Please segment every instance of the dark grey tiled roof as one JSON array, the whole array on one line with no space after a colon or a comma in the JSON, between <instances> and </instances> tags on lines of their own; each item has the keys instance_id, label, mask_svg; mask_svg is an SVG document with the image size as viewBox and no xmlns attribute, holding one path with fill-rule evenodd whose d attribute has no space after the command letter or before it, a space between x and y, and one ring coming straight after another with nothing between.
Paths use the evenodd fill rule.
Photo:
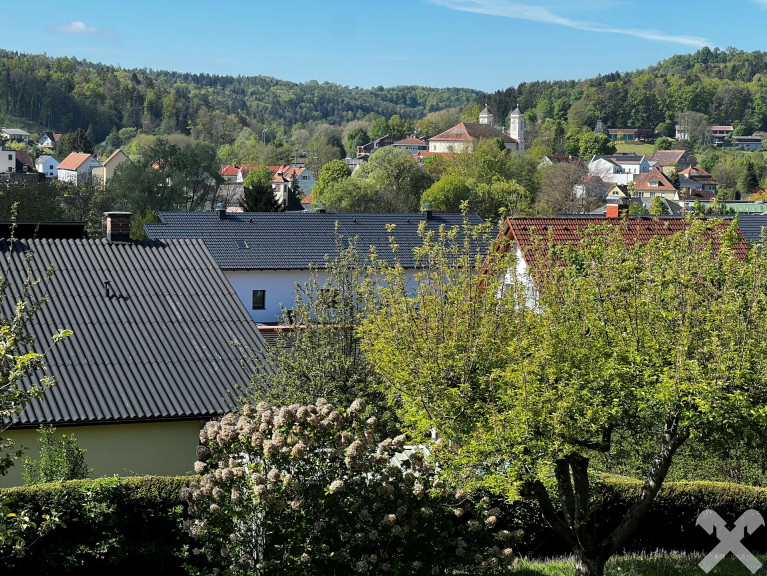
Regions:
<instances>
[{"instance_id":1,"label":"dark grey tiled roof","mask_svg":"<svg viewBox=\"0 0 767 576\"><path fill-rule=\"evenodd\" d=\"M765 233L767 236L767 212L763 213L742 213L738 214L738 224L744 238L749 242L762 242L762 228L765 228Z\"/></svg>"},{"instance_id":2,"label":"dark grey tiled roof","mask_svg":"<svg viewBox=\"0 0 767 576\"><path fill-rule=\"evenodd\" d=\"M235 385L248 382L248 371L239 364L251 353L263 352L263 341L249 315L202 242L194 240L112 244L102 240L29 240L15 242L8 275L11 286L2 313L8 315L24 278L23 253L32 249L34 276L43 276L47 265L56 267L53 275L38 292L51 300L37 315L31 331L37 339L36 349L43 350L50 344L51 335L66 327L75 333L45 354L50 373L58 384L27 406L17 421L21 425L83 423L204 418L231 409L236 403ZM0 241L3 263L9 255L9 243ZM233 340L242 344L242 348L231 345ZM105 281L109 281L109 296L106 292Z\"/></svg>"},{"instance_id":3,"label":"dark grey tiled roof","mask_svg":"<svg viewBox=\"0 0 767 576\"><path fill-rule=\"evenodd\" d=\"M389 237L394 236L399 246L398 258L404 267L413 267L413 248L422 244L417 230L424 217L421 213L387 213L383 214L365 213L227 213L225 219L221 220L216 212L160 212L161 223L144 225L149 238L201 238L221 268L225 270L273 270L282 269L301 270L324 265L326 254L337 255L336 222L340 234L347 238L358 238L357 246L363 257L374 247L380 257L392 261ZM428 229L436 230L443 225L449 227L463 224L462 214L433 213L427 224ZM469 215L469 222L474 225L483 223L477 215ZM387 231L387 224L395 224L394 233ZM239 249L237 241L244 241L248 247Z\"/></svg>"}]
</instances>

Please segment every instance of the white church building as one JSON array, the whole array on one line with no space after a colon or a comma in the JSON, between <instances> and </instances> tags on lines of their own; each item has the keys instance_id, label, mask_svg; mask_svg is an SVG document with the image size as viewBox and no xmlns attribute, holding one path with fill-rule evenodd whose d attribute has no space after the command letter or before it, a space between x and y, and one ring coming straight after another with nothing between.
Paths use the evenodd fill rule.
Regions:
<instances>
[{"instance_id":1,"label":"white church building","mask_svg":"<svg viewBox=\"0 0 767 576\"><path fill-rule=\"evenodd\" d=\"M500 138L507 150L514 152L525 152L524 125L525 119L518 107L510 114L509 128L507 132L501 128L495 127L493 114L486 107L480 112L478 123L462 122L443 132L429 139L429 152L436 153L450 153L473 150L478 142L483 139Z\"/></svg>"}]
</instances>

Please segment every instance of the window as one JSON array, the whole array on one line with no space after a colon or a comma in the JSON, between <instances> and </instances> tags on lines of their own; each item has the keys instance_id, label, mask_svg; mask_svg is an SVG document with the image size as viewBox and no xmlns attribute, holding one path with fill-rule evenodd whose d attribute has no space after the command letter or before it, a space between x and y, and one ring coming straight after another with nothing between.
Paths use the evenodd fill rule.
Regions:
<instances>
[{"instance_id":1,"label":"window","mask_svg":"<svg viewBox=\"0 0 767 576\"><path fill-rule=\"evenodd\" d=\"M9 162L11 160L13 160L13 158L12 154L9 154L8 157Z\"/></svg>"},{"instance_id":2,"label":"window","mask_svg":"<svg viewBox=\"0 0 767 576\"><path fill-rule=\"evenodd\" d=\"M261 310L265 309L265 290L252 290L252 310Z\"/></svg>"},{"instance_id":3,"label":"window","mask_svg":"<svg viewBox=\"0 0 767 576\"><path fill-rule=\"evenodd\" d=\"M248 243L246 241L242 240L235 240L235 242L238 248L241 249L248 249L249 247Z\"/></svg>"}]
</instances>

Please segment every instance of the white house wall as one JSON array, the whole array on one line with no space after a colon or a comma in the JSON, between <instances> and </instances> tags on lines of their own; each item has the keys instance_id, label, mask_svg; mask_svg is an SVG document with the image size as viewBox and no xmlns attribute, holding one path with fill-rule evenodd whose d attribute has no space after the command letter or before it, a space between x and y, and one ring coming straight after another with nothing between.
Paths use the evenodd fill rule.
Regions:
<instances>
[{"instance_id":1,"label":"white house wall","mask_svg":"<svg viewBox=\"0 0 767 576\"><path fill-rule=\"evenodd\" d=\"M296 297L295 284L303 285L308 282L311 277L311 272L307 270L224 270L225 275L253 320L259 323L275 323L279 321L282 313L281 307L291 310ZM260 310L253 310L252 303L254 290L265 290L265 308ZM413 271L407 269L406 274L407 283L411 293L414 293ZM320 288L328 278L327 273L323 271L317 271Z\"/></svg>"}]
</instances>

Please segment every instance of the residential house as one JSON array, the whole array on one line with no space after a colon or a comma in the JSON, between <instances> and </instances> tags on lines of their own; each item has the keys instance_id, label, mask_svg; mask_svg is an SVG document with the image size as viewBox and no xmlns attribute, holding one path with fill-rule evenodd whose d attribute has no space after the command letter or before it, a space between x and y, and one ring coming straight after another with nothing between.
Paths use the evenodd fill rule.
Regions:
<instances>
[{"instance_id":1,"label":"residential house","mask_svg":"<svg viewBox=\"0 0 767 576\"><path fill-rule=\"evenodd\" d=\"M360 257L365 259L373 247L379 257L393 261L389 238L393 237L400 247L398 255L403 266L408 269L414 269L412 249L420 245L419 226L423 223L427 230L438 230L440 226L462 225L463 215L430 212L386 214L364 213L291 212L275 213L233 213L220 210L212 212L159 212L160 222L144 225L148 238L163 239L201 238L230 282L241 301L250 312L252 319L259 323L277 323L282 314L282 308L291 308L296 297L295 286L309 280L312 268L325 268L327 255L333 257L339 253L338 233L347 239L356 238ZM481 219L473 215L468 218L471 224L481 223ZM386 227L390 224L395 225L392 231ZM327 278L320 272L320 280Z\"/></svg>"},{"instance_id":2,"label":"residential house","mask_svg":"<svg viewBox=\"0 0 767 576\"><path fill-rule=\"evenodd\" d=\"M30 134L24 130L12 128L0 128L0 136L10 142L28 143Z\"/></svg>"},{"instance_id":3,"label":"residential house","mask_svg":"<svg viewBox=\"0 0 767 576\"><path fill-rule=\"evenodd\" d=\"M101 163L94 157L89 154L72 152L65 159L61 161L58 167L58 179L63 182L67 182L76 185L84 185L90 183L93 177L92 174L94 169L100 167Z\"/></svg>"},{"instance_id":4,"label":"residential house","mask_svg":"<svg viewBox=\"0 0 767 576\"><path fill-rule=\"evenodd\" d=\"M655 131L648 129L620 128L608 128L608 134L612 141L626 142L639 141L644 141L652 138Z\"/></svg>"},{"instance_id":5,"label":"residential house","mask_svg":"<svg viewBox=\"0 0 767 576\"><path fill-rule=\"evenodd\" d=\"M35 162L27 152L23 150L16 151L16 163L15 172L19 174L37 174Z\"/></svg>"},{"instance_id":6,"label":"residential house","mask_svg":"<svg viewBox=\"0 0 767 576\"><path fill-rule=\"evenodd\" d=\"M36 170L40 173L45 174L46 178L57 178L59 162L55 157L48 155L41 155L35 162Z\"/></svg>"},{"instance_id":7,"label":"residential house","mask_svg":"<svg viewBox=\"0 0 767 576\"><path fill-rule=\"evenodd\" d=\"M717 145L722 145L728 135L732 134L734 130L733 126L712 126L710 130L711 140L712 138L712 144Z\"/></svg>"},{"instance_id":8,"label":"residential house","mask_svg":"<svg viewBox=\"0 0 767 576\"><path fill-rule=\"evenodd\" d=\"M683 125L675 125L675 139L678 141L685 141L689 140L689 130L687 126Z\"/></svg>"},{"instance_id":9,"label":"residential house","mask_svg":"<svg viewBox=\"0 0 767 576\"><path fill-rule=\"evenodd\" d=\"M43 148L46 148L50 150L55 150L62 135L61 133L56 133L49 131L47 131L42 134L38 140L38 145Z\"/></svg>"},{"instance_id":10,"label":"residential house","mask_svg":"<svg viewBox=\"0 0 767 576\"><path fill-rule=\"evenodd\" d=\"M394 144L397 140L395 136L387 135L386 136L379 138L368 143L357 147L357 151L356 153L357 157L368 156L372 154L379 149Z\"/></svg>"},{"instance_id":11,"label":"residential house","mask_svg":"<svg viewBox=\"0 0 767 576\"><path fill-rule=\"evenodd\" d=\"M632 154L615 154L613 155L594 155L588 163L587 167L590 174L600 177L603 181L612 183L623 184L627 184L631 182L640 174L649 172L650 168L650 164L646 157Z\"/></svg>"},{"instance_id":12,"label":"residential house","mask_svg":"<svg viewBox=\"0 0 767 576\"><path fill-rule=\"evenodd\" d=\"M679 172L679 187L680 191L679 200L688 204L696 201L710 201L716 194L718 182L712 178L711 174L704 170L699 166L691 166Z\"/></svg>"},{"instance_id":13,"label":"residential house","mask_svg":"<svg viewBox=\"0 0 767 576\"><path fill-rule=\"evenodd\" d=\"M122 150L118 148L99 166L95 167L92 172L92 177L95 184L101 188L105 188L108 182L113 176L118 166L127 161L130 161L127 155Z\"/></svg>"},{"instance_id":14,"label":"residential house","mask_svg":"<svg viewBox=\"0 0 767 576\"><path fill-rule=\"evenodd\" d=\"M761 136L755 136L733 136L733 146L742 150L748 151L761 150L763 146Z\"/></svg>"},{"instance_id":15,"label":"residential house","mask_svg":"<svg viewBox=\"0 0 767 576\"><path fill-rule=\"evenodd\" d=\"M240 166L236 165L222 165L221 168L220 173L227 183L236 183L239 174Z\"/></svg>"},{"instance_id":16,"label":"residential house","mask_svg":"<svg viewBox=\"0 0 767 576\"><path fill-rule=\"evenodd\" d=\"M628 203L607 205L606 217L511 218L506 218L500 235L508 239L509 243L502 243L503 249L512 251L515 256L516 276L528 284L528 304L534 307L536 295L534 284L535 267L544 260L549 248L549 240L555 244L575 244L581 239L579 233L594 225L611 225L619 227L625 241L629 244L646 242L655 237L667 237L684 230L690 225L684 217L621 217L628 209ZM735 243L734 249L739 256L745 256L747 248L745 240ZM719 220L721 226L729 226L731 219L723 218ZM507 279L512 280L509 273Z\"/></svg>"},{"instance_id":17,"label":"residential house","mask_svg":"<svg viewBox=\"0 0 767 576\"><path fill-rule=\"evenodd\" d=\"M26 239L0 242L3 258L9 258L8 274L11 292L3 304L5 315L11 314L26 274L26 253L34 252L34 270L56 269L52 277L44 281L40 290L50 302L34 317L30 330L36 339L35 350L44 351L51 343L51 335L66 327L74 334L45 353L48 375L55 377L57 384L25 407L4 435L25 446L34 446L39 426L54 426L61 432L75 435L95 476L128 475L179 475L191 472L196 456L200 428L206 420L235 409L253 370L269 370L249 362L253 358L263 358L264 343L253 322L203 242L195 239L137 242L129 242L130 213L108 213L106 240ZM22 483L18 466L0 480L0 486Z\"/></svg>"},{"instance_id":18,"label":"residential house","mask_svg":"<svg viewBox=\"0 0 767 576\"><path fill-rule=\"evenodd\" d=\"M16 168L16 150L9 147L4 146L0 148L0 173L11 173L15 172Z\"/></svg>"},{"instance_id":19,"label":"residential house","mask_svg":"<svg viewBox=\"0 0 767 576\"><path fill-rule=\"evenodd\" d=\"M652 199L656 197L661 197L673 200L677 198L677 190L673 184L661 169L657 165L648 172L637 175L634 181L635 196L642 199Z\"/></svg>"},{"instance_id":20,"label":"residential house","mask_svg":"<svg viewBox=\"0 0 767 576\"><path fill-rule=\"evenodd\" d=\"M316 181L315 177L304 167L297 167L287 164L279 166L266 166L272 174L272 186L276 200L287 210L291 211L302 210L299 198L292 191L293 179L297 183L301 193L310 193ZM240 184L239 194L234 200L238 206L245 190L241 187L249 172L260 166L253 164L238 166L222 165L222 174L229 184L232 172L237 168L237 173L233 184Z\"/></svg>"},{"instance_id":21,"label":"residential house","mask_svg":"<svg viewBox=\"0 0 767 576\"><path fill-rule=\"evenodd\" d=\"M651 166L656 165L660 167L664 172L668 174L668 169L674 167L679 171L684 169L696 163L696 159L685 150L659 150L646 157Z\"/></svg>"},{"instance_id":22,"label":"residential house","mask_svg":"<svg viewBox=\"0 0 767 576\"><path fill-rule=\"evenodd\" d=\"M404 149L413 154L424 151L428 151L428 142L413 136L412 136L396 141L390 146L400 149Z\"/></svg>"}]
</instances>

